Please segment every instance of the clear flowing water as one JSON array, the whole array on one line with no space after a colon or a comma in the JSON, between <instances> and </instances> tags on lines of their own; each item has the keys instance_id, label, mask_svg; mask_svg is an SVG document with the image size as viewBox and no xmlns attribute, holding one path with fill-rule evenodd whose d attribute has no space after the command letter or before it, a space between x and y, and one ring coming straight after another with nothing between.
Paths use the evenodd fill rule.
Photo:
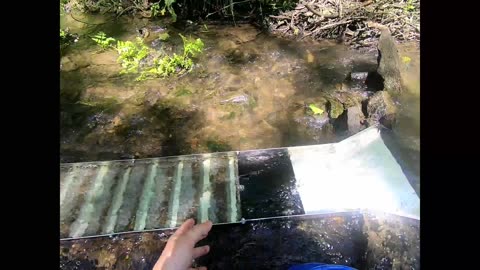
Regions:
<instances>
[{"instance_id":1,"label":"clear flowing water","mask_svg":"<svg viewBox=\"0 0 480 270\"><path fill-rule=\"evenodd\" d=\"M146 43L153 47L161 46L168 52L180 51L181 47L180 33L202 38L206 47L192 72L184 76L138 82L134 81L135 76L119 75L121 68L114 50L101 51L86 35L62 53L60 101L61 105L61 162L70 162L152 157L186 154L314 144L338 141L346 136L342 130L323 130L319 134L304 131L310 123L301 113L306 104L322 97L330 97L338 91L350 71L373 71L377 68L375 52L352 51L341 45L329 42L289 41L271 37L249 25L233 26L221 25L196 26L185 24L170 25L163 21L150 21L127 18L114 19L103 16L74 16L90 25L79 22L67 15L61 18L61 28L68 26L72 32L87 35L102 31L119 40L132 40L138 35L137 28L159 26L166 27L171 37L167 42L159 43L147 39ZM305 221L295 219L216 226L205 241L212 246L212 251L199 263L213 269L245 269L252 265L260 269L284 269L295 263L318 261L351 265L360 269L376 267L382 269L419 267L419 229L417 223L366 216L354 215L350 217L315 218ZM83 240L62 241L60 248L60 268L65 269L109 268L122 269L151 269L171 232L132 234ZM396 98L400 112L393 133L397 145L396 154L402 161L413 186L419 195L420 116L419 49L415 44L401 44L399 48L400 56L410 56L411 62L405 63L403 75L407 90Z\"/></svg>"},{"instance_id":2,"label":"clear flowing water","mask_svg":"<svg viewBox=\"0 0 480 270\"><path fill-rule=\"evenodd\" d=\"M299 113L310 100L332 96L342 85L349 72L374 71L377 65L375 51L354 51L333 42L290 41L274 38L249 25L232 26L228 25L194 25L186 23L168 24L163 20L151 21L124 17L117 20L108 17L75 15L75 20L67 15L61 18L62 27L68 26L72 32L83 34L79 42L66 49L62 54L61 79L61 162L67 162L152 157L231 150L243 150L324 143L341 140L346 135L336 130L323 130L320 134L304 131L310 125L304 116ZM192 72L180 77L134 82L135 76L119 75L121 68L114 50L101 51L88 36L100 31L119 40L133 40L138 34L137 29L144 27L153 28L158 26L165 28L171 37L165 43L146 38L145 43L152 48L162 47L167 52L180 52L182 43L178 34L201 38L205 44L205 49ZM402 147L401 151L417 180L419 173L419 49L413 44L399 45L400 57L407 56L412 60L403 68L407 91L397 98L400 110L395 132ZM79 23L76 18L91 24Z\"/></svg>"}]
</instances>

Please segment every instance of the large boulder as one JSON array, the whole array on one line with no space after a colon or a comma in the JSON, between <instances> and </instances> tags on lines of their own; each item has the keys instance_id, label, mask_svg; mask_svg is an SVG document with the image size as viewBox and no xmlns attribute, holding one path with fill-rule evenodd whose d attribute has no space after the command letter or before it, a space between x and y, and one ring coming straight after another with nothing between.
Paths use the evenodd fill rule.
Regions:
<instances>
[{"instance_id":1,"label":"large boulder","mask_svg":"<svg viewBox=\"0 0 480 270\"><path fill-rule=\"evenodd\" d=\"M403 88L403 84L400 72L401 63L397 48L394 39L391 34L388 28L386 27L382 29L378 44L378 63L379 65L377 71L383 78L384 90L391 91L395 93L401 92Z\"/></svg>"}]
</instances>

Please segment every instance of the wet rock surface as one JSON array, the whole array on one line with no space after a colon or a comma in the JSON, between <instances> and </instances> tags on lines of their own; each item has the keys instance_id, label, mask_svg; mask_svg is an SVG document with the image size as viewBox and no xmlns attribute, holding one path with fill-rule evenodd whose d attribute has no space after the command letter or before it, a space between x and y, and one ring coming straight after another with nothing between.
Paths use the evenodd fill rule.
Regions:
<instances>
[{"instance_id":1,"label":"wet rock surface","mask_svg":"<svg viewBox=\"0 0 480 270\"><path fill-rule=\"evenodd\" d=\"M60 63L60 67L61 71L67 72L72 71L79 70L77 69L88 67L90 64L86 60L81 57L77 56L64 56L63 58L62 56Z\"/></svg>"},{"instance_id":2,"label":"wet rock surface","mask_svg":"<svg viewBox=\"0 0 480 270\"><path fill-rule=\"evenodd\" d=\"M291 265L310 262L320 262L346 265L361 269L419 269L420 254L419 249L419 221L391 215L364 213L351 213L322 216L311 216L283 218L258 221L248 221L244 224L215 225L206 239L202 240L199 245L209 244L211 248L209 254L197 260L195 265L204 265L211 269L287 269ZM151 269L162 251L169 236L173 234L172 230L154 232L134 233L85 239L60 241L60 269Z\"/></svg>"},{"instance_id":3,"label":"wet rock surface","mask_svg":"<svg viewBox=\"0 0 480 270\"><path fill-rule=\"evenodd\" d=\"M397 48L394 40L389 30L384 28L379 39L378 46L379 55L378 60L379 64L377 72L383 77L384 81L384 90L391 91L397 93L402 91L403 87L402 79L400 71L401 63Z\"/></svg>"},{"instance_id":4,"label":"wet rock surface","mask_svg":"<svg viewBox=\"0 0 480 270\"><path fill-rule=\"evenodd\" d=\"M363 114L362 110L360 106L354 106L347 109L347 120L348 130L350 134L354 134L360 131L365 128L364 122L365 118Z\"/></svg>"},{"instance_id":5,"label":"wet rock surface","mask_svg":"<svg viewBox=\"0 0 480 270\"><path fill-rule=\"evenodd\" d=\"M367 105L368 121L370 125L377 124L375 123L380 123L385 126L391 128L395 122L397 112L397 108L392 98L388 92L384 91L379 91L370 98Z\"/></svg>"},{"instance_id":6,"label":"wet rock surface","mask_svg":"<svg viewBox=\"0 0 480 270\"><path fill-rule=\"evenodd\" d=\"M330 122L330 118L327 112L326 105L326 101L324 98L325 103L318 102L306 103L309 104L313 104L325 112L319 114L315 114L311 113L307 105L299 107L290 115L291 119L290 121L293 123L292 128L292 132L295 136L300 138L311 143L330 142L334 141L334 127Z\"/></svg>"},{"instance_id":7,"label":"wet rock surface","mask_svg":"<svg viewBox=\"0 0 480 270\"><path fill-rule=\"evenodd\" d=\"M119 159L123 156L135 155L139 158L207 152L211 149L229 149L242 150L334 142L340 139L335 126L346 126L346 109L361 104L373 93L364 80L364 74L375 71L377 66L375 53L359 54L337 45L326 43L293 42L271 38L250 25L231 27L208 25L208 32L203 27L194 33L205 42L205 52L197 58L198 63L190 74L181 77L134 82L134 76L120 75L121 65L117 62L118 54L113 50L100 51L89 40L80 40L65 56L64 63L75 62L75 66L69 67L61 72L61 144L62 162ZM120 23L122 30L107 33L120 40L133 40L140 34L136 31L143 27L149 28L151 37L156 30L164 34L163 23L142 21L123 25L120 21L107 25L113 29L118 28ZM171 54L182 50L182 42L178 35L178 29L165 24L171 38L162 42L161 50ZM293 104L309 105L311 100L326 113L313 115L303 108L297 110ZM359 87L348 85L332 92L335 84L341 84L350 73L353 80L358 80ZM137 125L128 120L136 115L146 116L146 121ZM225 147L212 147L211 138L225 143ZM98 115L108 116L104 122Z\"/></svg>"}]
</instances>

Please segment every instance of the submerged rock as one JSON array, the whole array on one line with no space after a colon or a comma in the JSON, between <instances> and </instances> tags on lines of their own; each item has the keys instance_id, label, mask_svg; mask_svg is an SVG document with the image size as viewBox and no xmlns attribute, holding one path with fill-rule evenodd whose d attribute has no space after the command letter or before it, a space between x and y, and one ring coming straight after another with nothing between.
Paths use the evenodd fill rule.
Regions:
<instances>
[{"instance_id":1,"label":"submerged rock","mask_svg":"<svg viewBox=\"0 0 480 270\"><path fill-rule=\"evenodd\" d=\"M248 95L244 94L239 94L241 95L234 95L234 96L227 99L221 101L220 104L247 104L250 102L250 98Z\"/></svg>"},{"instance_id":2,"label":"submerged rock","mask_svg":"<svg viewBox=\"0 0 480 270\"><path fill-rule=\"evenodd\" d=\"M60 67L61 71L69 72L70 71L75 71L75 70L89 66L89 65L88 61L78 56L64 56L63 58L62 56L60 63Z\"/></svg>"},{"instance_id":3,"label":"submerged rock","mask_svg":"<svg viewBox=\"0 0 480 270\"><path fill-rule=\"evenodd\" d=\"M150 89L145 92L144 100L144 104L151 107L152 106L156 105L158 101L162 98L162 96L161 92L157 90Z\"/></svg>"},{"instance_id":4,"label":"submerged rock","mask_svg":"<svg viewBox=\"0 0 480 270\"><path fill-rule=\"evenodd\" d=\"M378 123L380 123L385 126L391 128L395 121L397 110L397 108L393 100L388 92L384 91L379 91L371 97L368 103L367 107L368 119L368 123L371 125Z\"/></svg>"},{"instance_id":5,"label":"submerged rock","mask_svg":"<svg viewBox=\"0 0 480 270\"><path fill-rule=\"evenodd\" d=\"M366 90L367 88L367 86L366 81L369 73L367 72L353 72L348 75L347 80L350 84L352 89L357 89Z\"/></svg>"},{"instance_id":6,"label":"submerged rock","mask_svg":"<svg viewBox=\"0 0 480 270\"><path fill-rule=\"evenodd\" d=\"M226 55L226 59L227 58L229 62L236 64L245 64L250 62L256 59L257 58L257 54L251 50L236 48L238 49L229 50Z\"/></svg>"},{"instance_id":7,"label":"submerged rock","mask_svg":"<svg viewBox=\"0 0 480 270\"><path fill-rule=\"evenodd\" d=\"M394 39L391 35L389 29L385 27L382 30L380 38L378 44L378 52L379 50L378 63L379 65L377 71L384 79L384 90L395 92L401 92L403 88L402 78L400 72L401 62L398 54L398 50L395 43Z\"/></svg>"},{"instance_id":8,"label":"submerged rock","mask_svg":"<svg viewBox=\"0 0 480 270\"><path fill-rule=\"evenodd\" d=\"M361 105L362 101L368 99L368 93L361 91L336 91L336 92L332 94L332 99L333 98L339 102L344 105L345 108L352 107L352 106Z\"/></svg>"},{"instance_id":9,"label":"submerged rock","mask_svg":"<svg viewBox=\"0 0 480 270\"><path fill-rule=\"evenodd\" d=\"M219 49L223 50L227 52L233 51L239 47L240 46L233 41L234 40L226 39L220 39L222 40L218 41L218 45Z\"/></svg>"},{"instance_id":10,"label":"submerged rock","mask_svg":"<svg viewBox=\"0 0 480 270\"><path fill-rule=\"evenodd\" d=\"M333 140L334 136L334 126L330 123L330 119L326 109L326 105L327 101L325 99L321 99L320 101L308 103L309 104L316 104L314 105L325 112L318 114L313 114L310 109L306 106L302 106L297 108L290 115L292 121L293 127L292 131L296 132L294 133L295 137L299 137L303 142L308 143L318 143L329 142Z\"/></svg>"},{"instance_id":11,"label":"submerged rock","mask_svg":"<svg viewBox=\"0 0 480 270\"><path fill-rule=\"evenodd\" d=\"M335 99L329 99L329 100L330 107L329 114L332 119L336 119L337 118L344 112L344 108L343 104Z\"/></svg>"},{"instance_id":12,"label":"submerged rock","mask_svg":"<svg viewBox=\"0 0 480 270\"><path fill-rule=\"evenodd\" d=\"M353 134L358 132L365 128L364 122L365 118L365 117L360 106L354 106L347 109L347 123L350 134Z\"/></svg>"}]
</instances>

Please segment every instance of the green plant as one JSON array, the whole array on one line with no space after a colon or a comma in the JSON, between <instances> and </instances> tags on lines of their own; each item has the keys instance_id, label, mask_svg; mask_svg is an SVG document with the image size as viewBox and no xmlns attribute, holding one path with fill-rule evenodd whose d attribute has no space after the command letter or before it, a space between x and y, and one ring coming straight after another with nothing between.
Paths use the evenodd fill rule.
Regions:
<instances>
[{"instance_id":1,"label":"green plant","mask_svg":"<svg viewBox=\"0 0 480 270\"><path fill-rule=\"evenodd\" d=\"M119 54L118 62L121 62L123 70L122 69L121 74L132 73L138 73L139 71L140 61L146 57L149 53L149 49L143 42L141 38L137 37L135 42L129 41L124 42L118 40L116 49Z\"/></svg>"},{"instance_id":2,"label":"green plant","mask_svg":"<svg viewBox=\"0 0 480 270\"><path fill-rule=\"evenodd\" d=\"M107 35L103 32L98 32L97 34L90 38L94 41L103 49L107 49L111 47L112 47L112 45L116 40L113 38L105 36Z\"/></svg>"},{"instance_id":3,"label":"green plant","mask_svg":"<svg viewBox=\"0 0 480 270\"><path fill-rule=\"evenodd\" d=\"M105 49L110 48L115 48L119 54L118 61L122 66L121 74L134 73L141 73L136 79L137 81L159 77L166 77L175 74L182 74L191 70L194 63L192 57L195 57L203 51L204 43L198 38L195 40L187 38L180 34L183 41L183 54L179 55L174 52L173 56L165 55L156 56L143 42L141 38L137 37L135 41L117 41L116 48L111 44L115 39L108 37L102 32L92 38L98 45ZM154 61L150 62L144 61L148 55ZM159 39L168 39L168 33ZM143 60L143 68L141 64Z\"/></svg>"},{"instance_id":4,"label":"green plant","mask_svg":"<svg viewBox=\"0 0 480 270\"><path fill-rule=\"evenodd\" d=\"M66 38L67 34L65 30L60 29L60 39L63 40Z\"/></svg>"},{"instance_id":5,"label":"green plant","mask_svg":"<svg viewBox=\"0 0 480 270\"><path fill-rule=\"evenodd\" d=\"M151 4L150 8L152 17L157 17L158 15L163 16L164 16L167 10L171 15L174 22L176 21L177 17L177 16L174 9L173 8L173 2L174 4L176 0L165 0L164 3L165 4L163 8L161 10L160 7L160 3L161 1Z\"/></svg>"},{"instance_id":6,"label":"green plant","mask_svg":"<svg viewBox=\"0 0 480 270\"><path fill-rule=\"evenodd\" d=\"M162 77L166 77L178 72L179 74L183 73L187 70L193 65L193 61L191 59L185 60L181 55L174 54L172 57L167 55L160 59L155 59L153 67L147 70L142 72L140 76L136 79L137 81L144 80L149 78Z\"/></svg>"},{"instance_id":7,"label":"green plant","mask_svg":"<svg viewBox=\"0 0 480 270\"><path fill-rule=\"evenodd\" d=\"M176 0L165 0L165 6L171 15L174 22L176 21L177 17L177 16L175 12L172 5L173 5L173 2L174 4Z\"/></svg>"},{"instance_id":8,"label":"green plant","mask_svg":"<svg viewBox=\"0 0 480 270\"><path fill-rule=\"evenodd\" d=\"M150 10L151 8L152 16L153 17L155 17L160 14L162 15L165 13L164 12L166 11L163 11L163 14L162 13L160 9L160 2L158 2L153 4L152 3Z\"/></svg>"},{"instance_id":9,"label":"green plant","mask_svg":"<svg viewBox=\"0 0 480 270\"><path fill-rule=\"evenodd\" d=\"M166 77L176 73L181 74L190 71L193 66L193 61L192 57L196 57L199 53L203 52L204 44L198 37L196 40L187 39L184 35L179 34L183 41L183 55L179 55L175 53L172 57L167 55L160 59L155 59L153 67L141 73L137 80L143 80L154 77Z\"/></svg>"},{"instance_id":10,"label":"green plant","mask_svg":"<svg viewBox=\"0 0 480 270\"><path fill-rule=\"evenodd\" d=\"M184 49L184 57L194 57L196 56L203 51L204 45L204 44L200 38L198 38L195 40L190 40L188 39L184 36L180 34L179 34L181 37L183 41Z\"/></svg>"},{"instance_id":11,"label":"green plant","mask_svg":"<svg viewBox=\"0 0 480 270\"><path fill-rule=\"evenodd\" d=\"M413 0L408 0L404 9L406 12L410 12L415 10L415 6L413 4Z\"/></svg>"},{"instance_id":12,"label":"green plant","mask_svg":"<svg viewBox=\"0 0 480 270\"><path fill-rule=\"evenodd\" d=\"M60 2L60 15L64 15L65 13L65 7L66 1L62 0Z\"/></svg>"},{"instance_id":13,"label":"green plant","mask_svg":"<svg viewBox=\"0 0 480 270\"><path fill-rule=\"evenodd\" d=\"M67 27L64 31L64 29L60 29L60 48L62 49L73 43L77 42L78 40L78 35L70 33Z\"/></svg>"}]
</instances>

